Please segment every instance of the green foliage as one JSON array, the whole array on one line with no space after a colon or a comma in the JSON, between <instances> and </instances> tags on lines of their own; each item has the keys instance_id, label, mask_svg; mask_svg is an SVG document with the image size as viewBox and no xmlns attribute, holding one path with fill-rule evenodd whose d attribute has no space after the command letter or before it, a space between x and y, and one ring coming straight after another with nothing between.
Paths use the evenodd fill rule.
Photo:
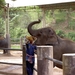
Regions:
<instances>
[{"instance_id":1,"label":"green foliage","mask_svg":"<svg viewBox=\"0 0 75 75\"><path fill-rule=\"evenodd\" d=\"M11 39L15 38L13 39L19 38L23 36L25 36L29 35L28 30L27 32L27 27L30 22L38 20L39 17L42 21L43 16L42 11L38 6L34 7L35 6L27 6L29 7L24 7L14 8L10 8L9 11L9 22L10 28L9 26L10 29L9 30ZM47 22L45 23L50 25L53 21L57 23L53 26L56 26L58 27L55 29L59 29L55 31L57 32L55 33L61 37L66 37L71 39L75 41L75 34L73 33L68 33L67 31L67 35L62 29L63 26L62 22L63 23L66 21L67 17L66 11L61 9L62 10L57 9L55 10L54 10L53 15L51 10L49 10L45 11L45 15L46 19L45 17L46 21ZM75 12L73 12L75 11L71 12L69 23L68 28L72 30L75 30ZM3 9L1 10L0 11L0 25L1 29L0 27L0 33L4 33L4 27L5 29L4 25L5 27L4 21L5 23L4 17L5 13L4 15ZM38 29L43 27L42 22L41 23L34 26L33 27L34 29ZM62 27L56 25L59 25L59 23ZM16 40L16 42L18 41L20 40ZM66 29L64 28L63 28L64 30ZM0 0L2 1L4 0ZM59 27L61 28L58 28Z\"/></svg>"},{"instance_id":2,"label":"green foliage","mask_svg":"<svg viewBox=\"0 0 75 75\"><path fill-rule=\"evenodd\" d=\"M12 29L10 33L11 34L11 38L19 38L23 36L28 35L24 33L28 31L25 29L23 29L18 27L16 28Z\"/></svg>"},{"instance_id":3,"label":"green foliage","mask_svg":"<svg viewBox=\"0 0 75 75\"><path fill-rule=\"evenodd\" d=\"M11 49L21 49L21 46L17 44L12 44L11 47Z\"/></svg>"},{"instance_id":4,"label":"green foliage","mask_svg":"<svg viewBox=\"0 0 75 75\"><path fill-rule=\"evenodd\" d=\"M70 16L74 18L75 16L75 9L73 12L72 11L70 15L72 15Z\"/></svg>"},{"instance_id":5,"label":"green foliage","mask_svg":"<svg viewBox=\"0 0 75 75\"><path fill-rule=\"evenodd\" d=\"M5 31L4 30L5 26L4 28L4 14L5 16L4 12L5 2L5 0L0 0L0 33L3 37Z\"/></svg>"},{"instance_id":6,"label":"green foliage","mask_svg":"<svg viewBox=\"0 0 75 75\"><path fill-rule=\"evenodd\" d=\"M30 35L29 34L27 30L27 27L30 22L38 19L38 14L39 10L37 6L37 9L33 9L33 7L31 7L31 10L28 6L28 8L26 7L22 7L24 8L10 8L10 13L9 11L10 17L10 30L11 38L20 38L22 36ZM37 28L39 26L34 26L34 28ZM28 11L25 10L27 9ZM28 10L28 9L29 9L29 10Z\"/></svg>"},{"instance_id":7,"label":"green foliage","mask_svg":"<svg viewBox=\"0 0 75 75\"><path fill-rule=\"evenodd\" d=\"M75 30L75 11L72 11L70 14L69 24L67 28L72 29L70 30Z\"/></svg>"},{"instance_id":8,"label":"green foliage","mask_svg":"<svg viewBox=\"0 0 75 75\"><path fill-rule=\"evenodd\" d=\"M14 25L19 26L23 26L21 27L26 28L24 27L28 25L30 21L30 17L29 17L28 13L23 13L25 12L22 13L18 14L20 13L16 14L12 14L10 18L10 23L13 23L13 26L16 26Z\"/></svg>"},{"instance_id":9,"label":"green foliage","mask_svg":"<svg viewBox=\"0 0 75 75\"><path fill-rule=\"evenodd\" d=\"M29 23L38 19L39 18L41 18L42 20L43 16L41 11L40 13L41 9L38 8L40 7L36 7L36 10L34 6L30 7L32 6L29 7L25 7L15 8L10 8L10 32L11 38L20 38L22 36L30 35L29 34L27 30L27 27ZM54 16L51 14L51 10L49 10L45 11L46 21L47 24L50 24L55 18L56 22L56 25L60 24L61 26L61 23L65 22L65 21L67 18L66 10L60 10L56 9L58 10L54 10L54 14L53 12ZM62 30L61 29L63 28L56 30L56 34L60 36L61 37L67 37L68 39L68 37L73 40L74 40L74 37L71 36L74 35L73 33L72 35L67 33L67 34ZM68 28L70 29L74 29L75 28L74 24L75 26L74 18L73 17L75 16L74 11L72 15L71 13L71 15L73 19L70 19ZM42 27L42 23L39 24L41 25L38 24L33 27L34 29L38 29Z\"/></svg>"},{"instance_id":10,"label":"green foliage","mask_svg":"<svg viewBox=\"0 0 75 75\"><path fill-rule=\"evenodd\" d=\"M4 9L5 5L5 0L0 0L0 10L3 9Z\"/></svg>"},{"instance_id":11,"label":"green foliage","mask_svg":"<svg viewBox=\"0 0 75 75\"><path fill-rule=\"evenodd\" d=\"M75 19L74 21L73 19L69 21L69 25L68 28L72 30L75 30Z\"/></svg>"},{"instance_id":12,"label":"green foliage","mask_svg":"<svg viewBox=\"0 0 75 75\"><path fill-rule=\"evenodd\" d=\"M47 23L51 23L55 18L56 24L58 24L64 22L66 19L66 11L61 9L61 11L58 9L54 10L53 12L50 10L45 11L46 21Z\"/></svg>"},{"instance_id":13,"label":"green foliage","mask_svg":"<svg viewBox=\"0 0 75 75\"><path fill-rule=\"evenodd\" d=\"M56 34L62 38L67 38L71 40L75 41L75 33L74 32L70 32L66 34L67 33L65 33L61 30L56 30Z\"/></svg>"},{"instance_id":14,"label":"green foliage","mask_svg":"<svg viewBox=\"0 0 75 75\"><path fill-rule=\"evenodd\" d=\"M4 22L2 18L0 18L0 33L4 34Z\"/></svg>"},{"instance_id":15,"label":"green foliage","mask_svg":"<svg viewBox=\"0 0 75 75\"><path fill-rule=\"evenodd\" d=\"M65 19L56 19L56 24L57 24L61 23L65 21Z\"/></svg>"},{"instance_id":16,"label":"green foliage","mask_svg":"<svg viewBox=\"0 0 75 75\"><path fill-rule=\"evenodd\" d=\"M66 18L66 14L65 11L61 10L61 11L58 10L54 12L55 17L56 21L56 25L57 24L64 22L66 20L65 16Z\"/></svg>"},{"instance_id":17,"label":"green foliage","mask_svg":"<svg viewBox=\"0 0 75 75\"><path fill-rule=\"evenodd\" d=\"M56 30L56 34L61 37L63 37L61 38L65 37L65 33L61 30Z\"/></svg>"},{"instance_id":18,"label":"green foliage","mask_svg":"<svg viewBox=\"0 0 75 75\"><path fill-rule=\"evenodd\" d=\"M46 15L45 13L46 18L47 19L45 19L47 23L51 23L53 21L53 17L51 13L51 10L49 10L45 11Z\"/></svg>"},{"instance_id":19,"label":"green foliage","mask_svg":"<svg viewBox=\"0 0 75 75\"><path fill-rule=\"evenodd\" d=\"M75 33L74 32L70 32L65 36L68 38L74 41L75 41Z\"/></svg>"},{"instance_id":20,"label":"green foliage","mask_svg":"<svg viewBox=\"0 0 75 75\"><path fill-rule=\"evenodd\" d=\"M5 0L0 0L0 7L4 6L5 4Z\"/></svg>"}]
</instances>

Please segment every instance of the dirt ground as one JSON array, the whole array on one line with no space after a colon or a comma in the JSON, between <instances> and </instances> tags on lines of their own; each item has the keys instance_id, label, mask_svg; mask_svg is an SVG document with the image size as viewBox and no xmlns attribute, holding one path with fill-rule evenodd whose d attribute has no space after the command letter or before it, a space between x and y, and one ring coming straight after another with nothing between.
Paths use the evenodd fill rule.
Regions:
<instances>
[{"instance_id":1,"label":"dirt ground","mask_svg":"<svg viewBox=\"0 0 75 75\"><path fill-rule=\"evenodd\" d=\"M5 54L7 55L3 55L2 51L1 53L0 51L0 62L4 62L15 63L22 64L22 52L20 51L11 51L10 53L12 54L10 55ZM16 73L11 75L22 75L22 66L18 65L12 65L4 64L0 64L0 73L1 71L3 72ZM54 68L53 69L53 75L63 75L63 73L62 69L60 69L56 67ZM37 72L34 72L34 75L37 75ZM5 74L0 74L0 75L4 75ZM8 75L7 73L6 75Z\"/></svg>"}]
</instances>

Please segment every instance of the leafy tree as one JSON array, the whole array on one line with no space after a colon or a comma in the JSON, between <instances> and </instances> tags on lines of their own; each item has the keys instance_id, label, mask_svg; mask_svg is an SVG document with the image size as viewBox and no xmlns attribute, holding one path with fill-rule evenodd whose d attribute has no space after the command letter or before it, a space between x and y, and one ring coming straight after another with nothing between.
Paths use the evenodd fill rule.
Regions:
<instances>
[{"instance_id":1,"label":"leafy tree","mask_svg":"<svg viewBox=\"0 0 75 75\"><path fill-rule=\"evenodd\" d=\"M5 4L5 0L0 0L0 32L3 36L4 32L4 14Z\"/></svg>"},{"instance_id":2,"label":"leafy tree","mask_svg":"<svg viewBox=\"0 0 75 75\"><path fill-rule=\"evenodd\" d=\"M56 34L61 37L63 37L61 38L65 37L65 33L61 30L56 30Z\"/></svg>"},{"instance_id":3,"label":"leafy tree","mask_svg":"<svg viewBox=\"0 0 75 75\"><path fill-rule=\"evenodd\" d=\"M25 7L22 7L22 8L20 7L19 8L10 8L10 10L9 10L9 15L10 15L9 17L10 17L10 35L11 35L11 38L20 38L21 36L29 35L27 31L27 27L30 22L36 19L37 20L38 19L38 11L39 11L39 8L36 9L33 9L33 7L30 7L30 8L29 7L26 8ZM36 11L35 13L34 11ZM37 28L37 26L35 28ZM32 8L30 9L30 8ZM26 9L27 9L27 10Z\"/></svg>"},{"instance_id":4,"label":"leafy tree","mask_svg":"<svg viewBox=\"0 0 75 75\"><path fill-rule=\"evenodd\" d=\"M5 0L0 0L0 10L4 8L5 6Z\"/></svg>"},{"instance_id":5,"label":"leafy tree","mask_svg":"<svg viewBox=\"0 0 75 75\"><path fill-rule=\"evenodd\" d=\"M0 18L0 33L3 34L4 34L4 22L2 18Z\"/></svg>"},{"instance_id":6,"label":"leafy tree","mask_svg":"<svg viewBox=\"0 0 75 75\"><path fill-rule=\"evenodd\" d=\"M14 8L10 8L9 13L10 17L9 15L10 19L10 24L9 22L10 26L10 32L11 38L20 38L20 37L25 35L29 35L27 31L27 27L29 23L38 19L39 18L41 18L42 20L43 16L41 10L38 6L34 7L35 6L28 6L26 7L22 7ZM52 21L56 20L55 21L54 23L57 23L53 25L56 27L56 25L57 27L57 28L54 29L59 29L55 32L60 36L63 37L67 36L66 35L62 29L62 26L61 29L61 30L58 28L63 25L63 21L64 22L65 22L67 17L65 8L64 11L62 8L61 10L57 9L52 11L50 10L46 10L45 14L46 18L46 24L50 24L49 25L53 22ZM36 28L37 29L42 27L42 21L39 26L39 24L35 25L34 24L34 28ZM68 27L73 27L74 29L75 25L74 27L75 22L72 22L71 18L69 22L71 26ZM75 14L73 13L74 14L70 14L70 17L72 15L74 17L73 15ZM57 25L61 25L59 26L58 27ZM65 25L66 25L66 23L64 24ZM63 28L65 27L64 25ZM69 16L69 14L67 15Z\"/></svg>"},{"instance_id":7,"label":"leafy tree","mask_svg":"<svg viewBox=\"0 0 75 75\"><path fill-rule=\"evenodd\" d=\"M70 32L65 36L68 38L74 41L75 41L75 33L74 32Z\"/></svg>"}]
</instances>

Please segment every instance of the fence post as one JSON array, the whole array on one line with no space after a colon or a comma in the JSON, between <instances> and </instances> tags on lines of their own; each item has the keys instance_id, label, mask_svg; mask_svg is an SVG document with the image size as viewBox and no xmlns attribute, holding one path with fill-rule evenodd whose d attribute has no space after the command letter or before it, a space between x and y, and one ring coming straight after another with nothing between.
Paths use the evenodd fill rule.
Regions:
<instances>
[{"instance_id":1,"label":"fence post","mask_svg":"<svg viewBox=\"0 0 75 75\"><path fill-rule=\"evenodd\" d=\"M23 42L23 38L21 36L20 41L20 46L22 49Z\"/></svg>"},{"instance_id":2,"label":"fence post","mask_svg":"<svg viewBox=\"0 0 75 75\"><path fill-rule=\"evenodd\" d=\"M36 74L41 75L53 75L53 62L47 59L44 58L49 57L53 58L53 47L51 46L37 46L37 67L38 73Z\"/></svg>"},{"instance_id":3,"label":"fence post","mask_svg":"<svg viewBox=\"0 0 75 75\"><path fill-rule=\"evenodd\" d=\"M70 53L68 54L63 54L63 75L75 75L75 53Z\"/></svg>"},{"instance_id":4,"label":"fence post","mask_svg":"<svg viewBox=\"0 0 75 75\"><path fill-rule=\"evenodd\" d=\"M23 54L22 52L23 56L23 75L27 75L26 68L26 54L25 45L23 45L23 50L22 48L23 52L22 50Z\"/></svg>"}]
</instances>

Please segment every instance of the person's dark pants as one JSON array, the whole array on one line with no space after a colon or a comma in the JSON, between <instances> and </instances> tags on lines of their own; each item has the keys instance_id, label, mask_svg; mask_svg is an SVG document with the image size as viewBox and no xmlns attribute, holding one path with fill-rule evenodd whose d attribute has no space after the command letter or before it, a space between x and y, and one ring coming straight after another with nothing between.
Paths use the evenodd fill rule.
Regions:
<instances>
[{"instance_id":1,"label":"person's dark pants","mask_svg":"<svg viewBox=\"0 0 75 75\"><path fill-rule=\"evenodd\" d=\"M27 75L33 75L33 71L34 63L29 63L27 60L26 63Z\"/></svg>"}]
</instances>

